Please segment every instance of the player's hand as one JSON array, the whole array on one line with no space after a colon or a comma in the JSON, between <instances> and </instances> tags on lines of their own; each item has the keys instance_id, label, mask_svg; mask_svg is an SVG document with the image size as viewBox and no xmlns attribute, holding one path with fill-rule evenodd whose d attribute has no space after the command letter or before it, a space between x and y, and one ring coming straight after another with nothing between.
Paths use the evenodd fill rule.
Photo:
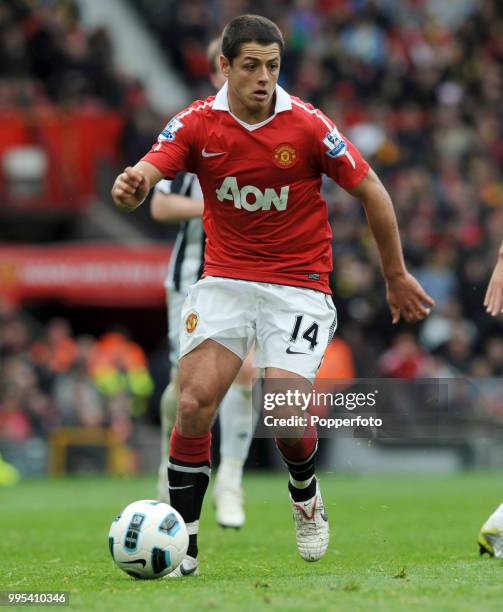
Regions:
<instances>
[{"instance_id":1,"label":"player's hand","mask_svg":"<svg viewBox=\"0 0 503 612\"><path fill-rule=\"evenodd\" d=\"M408 322L416 322L421 320L430 314L431 309L435 304L434 300L427 294L417 280L407 272L393 277L386 280L387 292L387 299L392 316L392 323L397 324L401 316Z\"/></svg>"},{"instance_id":2,"label":"player's hand","mask_svg":"<svg viewBox=\"0 0 503 612\"><path fill-rule=\"evenodd\" d=\"M492 274L486 293L484 301L484 306L486 307L486 311L493 316L495 316L503 312L503 257L500 256Z\"/></svg>"},{"instance_id":3,"label":"player's hand","mask_svg":"<svg viewBox=\"0 0 503 612\"><path fill-rule=\"evenodd\" d=\"M126 167L124 171L116 179L111 191L112 197L117 207L125 212L131 212L141 204L147 196L150 189L147 178L142 171L132 167Z\"/></svg>"}]
</instances>

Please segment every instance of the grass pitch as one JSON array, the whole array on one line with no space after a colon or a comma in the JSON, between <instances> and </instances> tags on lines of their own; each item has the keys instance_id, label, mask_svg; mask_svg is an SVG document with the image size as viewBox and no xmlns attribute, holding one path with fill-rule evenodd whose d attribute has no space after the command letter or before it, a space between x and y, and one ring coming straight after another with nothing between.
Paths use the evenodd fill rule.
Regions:
<instances>
[{"instance_id":1,"label":"grass pitch","mask_svg":"<svg viewBox=\"0 0 503 612\"><path fill-rule=\"evenodd\" d=\"M135 581L115 567L109 555L107 537L110 521L129 501L156 496L154 477L131 479L82 478L57 481L23 482L12 488L0 489L0 523L3 527L0 563L0 590L24 591L59 590L70 591L70 608L86 610L222 610L226 611L271 610L292 611L315 610L502 610L503 597L503 561L479 557L475 540L481 524L503 499L502 474L474 474L446 477L346 477L321 474L322 491L331 522L332 540L326 556L319 563L307 564L297 554L284 475L249 475L245 478L247 522L241 531L222 530L215 524L209 496L205 502L200 539L201 576L172 581Z\"/></svg>"}]
</instances>

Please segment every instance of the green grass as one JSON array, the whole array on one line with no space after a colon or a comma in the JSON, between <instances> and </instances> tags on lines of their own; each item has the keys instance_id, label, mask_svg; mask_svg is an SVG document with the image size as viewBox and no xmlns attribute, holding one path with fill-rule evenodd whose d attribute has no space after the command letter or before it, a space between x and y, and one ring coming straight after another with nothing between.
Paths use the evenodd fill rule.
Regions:
<instances>
[{"instance_id":1,"label":"green grass","mask_svg":"<svg viewBox=\"0 0 503 612\"><path fill-rule=\"evenodd\" d=\"M201 576L172 581L135 581L115 567L108 553L107 534L111 519L131 500L153 497L156 487L153 477L126 480L99 478L86 478L57 481L23 482L12 488L0 489L0 523L3 529L0 562L0 590L69 590L71 608L87 610L230 610L367 610L502 610L503 595L503 561L479 557L475 541L481 523L503 499L502 474L473 474L449 477L345 477L326 474L320 478L332 528L332 541L327 555L315 565L303 562L297 555L284 475L247 475L245 483L248 520L242 531L221 530L215 523L208 497L202 521L200 540Z\"/></svg>"}]
</instances>

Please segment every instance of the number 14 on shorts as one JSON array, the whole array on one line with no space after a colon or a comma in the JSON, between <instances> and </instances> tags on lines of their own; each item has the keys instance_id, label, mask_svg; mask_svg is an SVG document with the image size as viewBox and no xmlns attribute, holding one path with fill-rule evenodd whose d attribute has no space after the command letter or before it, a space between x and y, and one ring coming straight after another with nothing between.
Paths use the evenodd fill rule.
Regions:
<instances>
[{"instance_id":1,"label":"number 14 on shorts","mask_svg":"<svg viewBox=\"0 0 503 612\"><path fill-rule=\"evenodd\" d=\"M299 339L299 342L304 341L308 342L308 347L310 351L314 351L318 343L319 324L315 321L311 322L304 322L304 315L296 315L289 341L289 345L296 344ZM287 354L294 354L302 352L293 350L290 345L286 350ZM304 344L296 346L304 348Z\"/></svg>"}]
</instances>

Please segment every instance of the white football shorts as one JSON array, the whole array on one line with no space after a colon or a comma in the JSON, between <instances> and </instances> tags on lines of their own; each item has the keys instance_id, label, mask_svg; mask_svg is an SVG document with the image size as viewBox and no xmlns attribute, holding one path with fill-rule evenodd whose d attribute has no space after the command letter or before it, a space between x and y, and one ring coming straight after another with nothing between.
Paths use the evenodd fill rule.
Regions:
<instances>
[{"instance_id":1,"label":"white football shorts","mask_svg":"<svg viewBox=\"0 0 503 612\"><path fill-rule=\"evenodd\" d=\"M182 312L182 307L187 295L186 293L182 293L174 289L168 289L167 294L168 330L169 350L169 358L171 367L177 368L178 364L180 348L180 332Z\"/></svg>"},{"instance_id":2,"label":"white football shorts","mask_svg":"<svg viewBox=\"0 0 503 612\"><path fill-rule=\"evenodd\" d=\"M274 367L296 373L308 379L313 380L319 368L326 348L333 336L337 323L336 309L330 296L321 292L305 288L216 277L206 277L192 286L182 308L182 324L180 332L180 357L186 355L207 339L217 341L244 360L255 340L256 349L253 367L261 368Z\"/></svg>"}]
</instances>

